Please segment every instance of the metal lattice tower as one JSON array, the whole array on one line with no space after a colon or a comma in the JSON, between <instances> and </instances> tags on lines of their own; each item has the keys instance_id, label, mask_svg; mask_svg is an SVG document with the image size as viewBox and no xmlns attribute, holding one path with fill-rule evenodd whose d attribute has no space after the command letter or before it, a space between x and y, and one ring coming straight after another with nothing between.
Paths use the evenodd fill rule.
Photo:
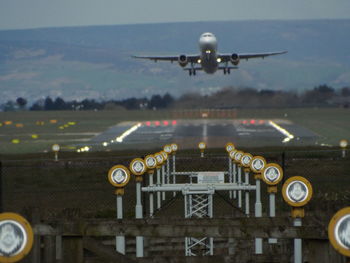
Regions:
<instances>
[{"instance_id":1,"label":"metal lattice tower","mask_svg":"<svg viewBox=\"0 0 350 263\"><path fill-rule=\"evenodd\" d=\"M214 192L213 190L203 191L191 191L187 190L189 191L183 192L185 199L185 218L213 218L213 196ZM213 255L213 238L207 237L199 238L189 237L185 237L185 256L198 256Z\"/></svg>"}]
</instances>

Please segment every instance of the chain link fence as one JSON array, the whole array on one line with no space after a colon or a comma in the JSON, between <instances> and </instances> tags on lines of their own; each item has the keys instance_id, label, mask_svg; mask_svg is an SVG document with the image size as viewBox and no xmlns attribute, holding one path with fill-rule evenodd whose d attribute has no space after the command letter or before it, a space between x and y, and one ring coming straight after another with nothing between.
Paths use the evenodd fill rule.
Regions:
<instances>
[{"instance_id":1,"label":"chain link fence","mask_svg":"<svg viewBox=\"0 0 350 263\"><path fill-rule=\"evenodd\" d=\"M74 218L116 218L116 198L113 187L108 182L107 175L110 168L118 163L128 167L131 160L137 156L118 156L114 157L75 159L63 159L56 162L52 160L1 160L1 180L2 210L16 212L30 217L33 210L40 213L41 219ZM331 214L350 203L350 162L349 153L342 159L340 150L317 150L313 151L257 152L252 154L264 156L268 162L276 162L284 168L284 181L291 176L302 176L310 181L314 189L314 195L312 200L307 206L306 211L327 213ZM176 156L176 172L195 171L228 171L229 162L227 154L214 152L206 154L202 159L198 153L187 153L182 155L180 151ZM243 215L235 200L231 200L227 190L214 194L214 217L226 217ZM184 217L184 204L183 195L179 191L175 197L172 192L168 192L160 210L155 213L155 217L168 216ZM124 201L124 218L133 218L135 214L135 180L131 180L125 189ZM288 213L290 209L282 200L282 196L278 193L277 200L277 212ZM144 215L147 217L149 210L149 202L147 194L143 194ZM178 183L189 183L189 177L179 175L176 179ZM267 204L268 196L264 184L262 190L262 203ZM254 208L255 193L251 193L251 208ZM148 176L144 175L143 186L148 185ZM250 176L250 182L254 184L253 176ZM278 186L280 192L282 184ZM264 212L268 209L265 205Z\"/></svg>"}]
</instances>

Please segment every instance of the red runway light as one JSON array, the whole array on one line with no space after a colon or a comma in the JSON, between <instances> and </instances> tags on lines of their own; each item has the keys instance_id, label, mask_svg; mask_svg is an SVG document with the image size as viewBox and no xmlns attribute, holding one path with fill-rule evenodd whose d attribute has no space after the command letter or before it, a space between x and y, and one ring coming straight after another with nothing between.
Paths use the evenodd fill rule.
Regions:
<instances>
[{"instance_id":1,"label":"red runway light","mask_svg":"<svg viewBox=\"0 0 350 263\"><path fill-rule=\"evenodd\" d=\"M156 121L154 122L155 126L159 126L160 124L160 122L158 121Z\"/></svg>"},{"instance_id":2,"label":"red runway light","mask_svg":"<svg viewBox=\"0 0 350 263\"><path fill-rule=\"evenodd\" d=\"M249 122L247 120L243 120L242 122L243 124L247 124Z\"/></svg>"},{"instance_id":3,"label":"red runway light","mask_svg":"<svg viewBox=\"0 0 350 263\"><path fill-rule=\"evenodd\" d=\"M146 121L146 126L151 126L151 122L150 121Z\"/></svg>"},{"instance_id":4,"label":"red runway light","mask_svg":"<svg viewBox=\"0 0 350 263\"><path fill-rule=\"evenodd\" d=\"M250 120L250 124L255 124L257 122L254 120Z\"/></svg>"},{"instance_id":5,"label":"red runway light","mask_svg":"<svg viewBox=\"0 0 350 263\"><path fill-rule=\"evenodd\" d=\"M175 120L173 120L172 123L173 126L177 125L177 121Z\"/></svg>"},{"instance_id":6,"label":"red runway light","mask_svg":"<svg viewBox=\"0 0 350 263\"><path fill-rule=\"evenodd\" d=\"M166 126L170 125L169 124L169 122L167 121L163 121L163 125Z\"/></svg>"}]
</instances>

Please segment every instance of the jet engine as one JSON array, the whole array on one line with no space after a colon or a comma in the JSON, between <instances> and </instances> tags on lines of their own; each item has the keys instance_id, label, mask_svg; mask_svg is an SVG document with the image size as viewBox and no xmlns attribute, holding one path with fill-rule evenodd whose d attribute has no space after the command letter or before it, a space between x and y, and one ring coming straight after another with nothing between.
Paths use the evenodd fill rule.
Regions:
<instances>
[{"instance_id":1,"label":"jet engine","mask_svg":"<svg viewBox=\"0 0 350 263\"><path fill-rule=\"evenodd\" d=\"M181 67L185 67L188 63L187 56L185 55L180 55L178 59L178 62Z\"/></svg>"},{"instance_id":2,"label":"jet engine","mask_svg":"<svg viewBox=\"0 0 350 263\"><path fill-rule=\"evenodd\" d=\"M235 53L233 53L230 58L231 63L236 66L237 65L239 64L240 60L239 55Z\"/></svg>"}]
</instances>

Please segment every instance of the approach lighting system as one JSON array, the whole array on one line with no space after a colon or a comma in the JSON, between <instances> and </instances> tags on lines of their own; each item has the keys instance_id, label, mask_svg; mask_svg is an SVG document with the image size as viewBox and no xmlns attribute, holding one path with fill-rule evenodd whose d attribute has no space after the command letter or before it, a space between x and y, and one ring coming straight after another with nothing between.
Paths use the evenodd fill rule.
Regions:
<instances>
[{"instance_id":1,"label":"approach lighting system","mask_svg":"<svg viewBox=\"0 0 350 263\"><path fill-rule=\"evenodd\" d=\"M32 247L33 243L33 237L34 237L32 228L28 221L21 216L17 214L13 213L1 213L0 216L0 262L5 262L10 263L19 261L29 253Z\"/></svg>"},{"instance_id":2,"label":"approach lighting system","mask_svg":"<svg viewBox=\"0 0 350 263\"><path fill-rule=\"evenodd\" d=\"M168 154L164 151L159 152L162 154L164 162L163 160L164 163L168 158Z\"/></svg>"},{"instance_id":3,"label":"approach lighting system","mask_svg":"<svg viewBox=\"0 0 350 263\"><path fill-rule=\"evenodd\" d=\"M172 150L172 149L171 145L166 145L163 147L164 153L165 151L168 155L171 154Z\"/></svg>"},{"instance_id":4,"label":"approach lighting system","mask_svg":"<svg viewBox=\"0 0 350 263\"><path fill-rule=\"evenodd\" d=\"M241 161L240 161L243 167L248 168L250 167L250 164L253 158L253 156L249 153L244 153L244 154L241 159Z\"/></svg>"},{"instance_id":5,"label":"approach lighting system","mask_svg":"<svg viewBox=\"0 0 350 263\"><path fill-rule=\"evenodd\" d=\"M115 165L109 170L108 175L108 179L111 184L116 187L122 187L126 186L130 179L130 173L128 169L124 166L122 165Z\"/></svg>"},{"instance_id":6,"label":"approach lighting system","mask_svg":"<svg viewBox=\"0 0 350 263\"><path fill-rule=\"evenodd\" d=\"M281 167L278 164L274 163L270 163L265 166L262 172L262 178L265 183L269 185L275 185L279 183L282 180L283 176L283 171Z\"/></svg>"},{"instance_id":7,"label":"approach lighting system","mask_svg":"<svg viewBox=\"0 0 350 263\"><path fill-rule=\"evenodd\" d=\"M173 152L175 153L178 149L178 145L176 143L172 143L171 145L172 151Z\"/></svg>"},{"instance_id":8,"label":"approach lighting system","mask_svg":"<svg viewBox=\"0 0 350 263\"><path fill-rule=\"evenodd\" d=\"M260 156L254 156L252 160L250 166L251 170L255 173L261 173L264 168L266 164L266 161L264 157Z\"/></svg>"},{"instance_id":9,"label":"approach lighting system","mask_svg":"<svg viewBox=\"0 0 350 263\"><path fill-rule=\"evenodd\" d=\"M230 142L226 144L225 148L228 153L229 153L233 150L235 149L234 144Z\"/></svg>"},{"instance_id":10,"label":"approach lighting system","mask_svg":"<svg viewBox=\"0 0 350 263\"><path fill-rule=\"evenodd\" d=\"M310 182L306 179L302 177L298 176L294 176L294 177L289 178L284 184L282 188L282 194L284 199L290 206L295 207L301 207L306 205L310 200L312 196L313 191Z\"/></svg>"},{"instance_id":11,"label":"approach lighting system","mask_svg":"<svg viewBox=\"0 0 350 263\"><path fill-rule=\"evenodd\" d=\"M332 245L338 252L347 257L350 257L350 207L347 207L340 210L334 215L330 221L328 228L328 236L330 241Z\"/></svg>"},{"instance_id":12,"label":"approach lighting system","mask_svg":"<svg viewBox=\"0 0 350 263\"><path fill-rule=\"evenodd\" d=\"M153 155L155 156L157 162L157 166L161 166L163 164L164 160L164 159L163 155L159 152Z\"/></svg>"},{"instance_id":13,"label":"approach lighting system","mask_svg":"<svg viewBox=\"0 0 350 263\"><path fill-rule=\"evenodd\" d=\"M237 151L234 156L234 160L238 163L240 163L241 159L243 156L244 152L240 151Z\"/></svg>"},{"instance_id":14,"label":"approach lighting system","mask_svg":"<svg viewBox=\"0 0 350 263\"><path fill-rule=\"evenodd\" d=\"M147 155L144 160L147 168L149 169L153 169L156 168L157 164L157 162L156 158L152 155Z\"/></svg>"},{"instance_id":15,"label":"approach lighting system","mask_svg":"<svg viewBox=\"0 0 350 263\"><path fill-rule=\"evenodd\" d=\"M136 158L132 160L129 167L131 172L135 175L138 176L139 176L143 175L146 171L147 169L146 164L145 164L143 159L139 158Z\"/></svg>"},{"instance_id":16,"label":"approach lighting system","mask_svg":"<svg viewBox=\"0 0 350 263\"><path fill-rule=\"evenodd\" d=\"M233 161L234 159L234 157L237 151L238 150L233 149L235 150L230 151L229 154L230 157Z\"/></svg>"}]
</instances>

